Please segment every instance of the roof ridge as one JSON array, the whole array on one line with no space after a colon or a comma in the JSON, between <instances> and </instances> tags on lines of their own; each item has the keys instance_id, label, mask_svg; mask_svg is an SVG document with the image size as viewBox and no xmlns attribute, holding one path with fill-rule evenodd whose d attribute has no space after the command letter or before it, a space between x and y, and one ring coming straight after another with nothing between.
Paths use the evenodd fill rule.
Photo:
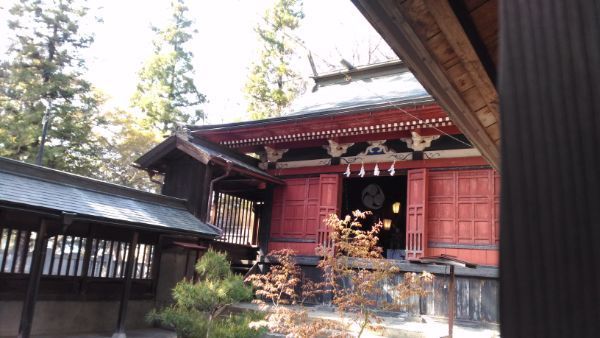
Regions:
<instances>
[{"instance_id":1,"label":"roof ridge","mask_svg":"<svg viewBox=\"0 0 600 338\"><path fill-rule=\"evenodd\" d=\"M398 67L399 70L405 68L406 66L402 60L398 59L391 59L385 61L377 62L364 65L356 66L350 69L346 68L337 69L319 74L310 77L314 79L322 77L328 77L334 75L346 74L350 74L367 70L376 70L380 68L393 67Z\"/></svg>"}]
</instances>

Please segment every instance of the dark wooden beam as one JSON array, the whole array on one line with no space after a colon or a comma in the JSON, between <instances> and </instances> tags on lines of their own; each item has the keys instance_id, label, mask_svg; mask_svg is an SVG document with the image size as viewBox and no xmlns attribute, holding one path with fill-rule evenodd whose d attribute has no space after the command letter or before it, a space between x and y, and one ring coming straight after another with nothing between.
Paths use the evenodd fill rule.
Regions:
<instances>
[{"instance_id":1,"label":"dark wooden beam","mask_svg":"<svg viewBox=\"0 0 600 338\"><path fill-rule=\"evenodd\" d=\"M43 265L46 249L46 238L47 227L46 220L42 219L40 225L38 233L35 241L33 254L26 294L22 310L18 336L20 338L28 338L30 337L36 302L39 289L40 278L42 273Z\"/></svg>"},{"instance_id":2,"label":"dark wooden beam","mask_svg":"<svg viewBox=\"0 0 600 338\"><path fill-rule=\"evenodd\" d=\"M116 332L113 334L113 338L125 338L125 324L127 312L128 302L130 296L134 261L136 259L135 250L138 243L139 233L135 231L132 236L126 264L125 271L124 281L122 295L119 308Z\"/></svg>"},{"instance_id":3,"label":"dark wooden beam","mask_svg":"<svg viewBox=\"0 0 600 338\"><path fill-rule=\"evenodd\" d=\"M456 286L455 269L455 265L450 265L450 282L448 298L448 337L451 338L453 337L454 322L456 314Z\"/></svg>"},{"instance_id":4,"label":"dark wooden beam","mask_svg":"<svg viewBox=\"0 0 600 338\"><path fill-rule=\"evenodd\" d=\"M154 248L153 260L151 268L152 274L152 294L156 296L156 292L158 284L160 273L160 265L163 248L164 242L164 235L159 235L158 241Z\"/></svg>"},{"instance_id":5,"label":"dark wooden beam","mask_svg":"<svg viewBox=\"0 0 600 338\"><path fill-rule=\"evenodd\" d=\"M425 0L425 3L431 14L435 19L445 37L455 52L477 88L489 111L499 120L498 94L494 84L482 62L480 57L473 46L471 41L467 35L464 28L458 19L453 9L448 1L432 0Z\"/></svg>"},{"instance_id":6,"label":"dark wooden beam","mask_svg":"<svg viewBox=\"0 0 600 338\"><path fill-rule=\"evenodd\" d=\"M251 178L246 179L225 179L218 182L216 186L220 191L225 190L235 190L239 191L241 189L255 189L264 183L259 180Z\"/></svg>"},{"instance_id":7,"label":"dark wooden beam","mask_svg":"<svg viewBox=\"0 0 600 338\"><path fill-rule=\"evenodd\" d=\"M95 225L88 225L88 233L86 237L85 249L83 258L82 271L80 283L79 288L79 294L86 294L87 282L89 275L90 271L89 270L93 244L93 238L95 234Z\"/></svg>"},{"instance_id":8,"label":"dark wooden beam","mask_svg":"<svg viewBox=\"0 0 600 338\"><path fill-rule=\"evenodd\" d=\"M211 205L212 210L214 210L211 221L208 223L210 223L216 226L220 227L220 225L218 221L220 220L219 215L220 209L221 211L222 202L220 202L221 195L220 191L219 191L215 189L214 192L214 199L212 207Z\"/></svg>"},{"instance_id":9,"label":"dark wooden beam","mask_svg":"<svg viewBox=\"0 0 600 338\"><path fill-rule=\"evenodd\" d=\"M424 168L443 168L445 169L471 167L485 167L489 168L489 165L483 157L479 156L475 157L451 158L431 159L421 160L399 161L395 165L396 170ZM333 173L343 173L347 167L346 163L341 165L319 166L311 167L289 168L268 170L271 173L278 176L288 176ZM365 170L369 173L373 171L376 163L364 163ZM384 167L389 168L392 162L377 163L381 169ZM360 165L354 164L351 169L355 173ZM388 175L387 172L382 172L382 176Z\"/></svg>"},{"instance_id":10,"label":"dark wooden beam","mask_svg":"<svg viewBox=\"0 0 600 338\"><path fill-rule=\"evenodd\" d=\"M254 201L252 203L253 213L254 211L254 217L252 227L252 245L256 245L258 241L259 228L261 223L263 206L265 204L259 205Z\"/></svg>"},{"instance_id":11,"label":"dark wooden beam","mask_svg":"<svg viewBox=\"0 0 600 338\"><path fill-rule=\"evenodd\" d=\"M271 220L273 197L273 187L269 185L265 194L265 199L264 203L261 207L260 214L261 217L260 222L260 226L258 230L258 238L259 254L263 256L268 253L268 245L270 236Z\"/></svg>"},{"instance_id":12,"label":"dark wooden beam","mask_svg":"<svg viewBox=\"0 0 600 338\"><path fill-rule=\"evenodd\" d=\"M202 183L200 187L201 191L200 206L199 218L204 221L207 220L207 216L210 211L210 196L213 192L209 190L210 183L213 178L213 167L209 164L205 166L204 176Z\"/></svg>"},{"instance_id":13,"label":"dark wooden beam","mask_svg":"<svg viewBox=\"0 0 600 338\"><path fill-rule=\"evenodd\" d=\"M489 51L481 37L478 33L476 26L467 8L464 0L450 0L449 4L452 8L465 33L468 38L482 65L485 69L492 83L497 84L497 67L493 60L490 49Z\"/></svg>"}]
</instances>

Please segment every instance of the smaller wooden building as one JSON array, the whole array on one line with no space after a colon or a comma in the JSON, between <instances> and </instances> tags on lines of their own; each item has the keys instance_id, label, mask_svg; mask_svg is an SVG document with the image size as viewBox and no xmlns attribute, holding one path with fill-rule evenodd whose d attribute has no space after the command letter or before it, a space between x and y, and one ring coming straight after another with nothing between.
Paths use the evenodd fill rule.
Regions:
<instances>
[{"instance_id":1,"label":"smaller wooden building","mask_svg":"<svg viewBox=\"0 0 600 338\"><path fill-rule=\"evenodd\" d=\"M153 308L170 301L170 289L185 276L193 277L193 261L221 231L203 222L187 210L186 201L176 198L153 194L0 157L0 336L60 335L88 332L114 332L116 337L125 337L125 328L135 328L146 325L143 317Z\"/></svg>"}]
</instances>

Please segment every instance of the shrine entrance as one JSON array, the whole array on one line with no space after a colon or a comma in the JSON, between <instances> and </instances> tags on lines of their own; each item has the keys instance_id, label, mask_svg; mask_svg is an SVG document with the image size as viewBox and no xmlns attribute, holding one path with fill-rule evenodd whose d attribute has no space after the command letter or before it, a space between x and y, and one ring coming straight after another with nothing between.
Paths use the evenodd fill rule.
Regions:
<instances>
[{"instance_id":1,"label":"shrine entrance","mask_svg":"<svg viewBox=\"0 0 600 338\"><path fill-rule=\"evenodd\" d=\"M384 225L379 236L384 257L391 259L405 259L406 241L406 221L407 177L404 173L396 176L376 177L359 177L345 178L343 184L342 207L342 216L348 215L354 210L369 211L373 213L363 223L364 229L370 229L374 223L381 221Z\"/></svg>"}]
</instances>

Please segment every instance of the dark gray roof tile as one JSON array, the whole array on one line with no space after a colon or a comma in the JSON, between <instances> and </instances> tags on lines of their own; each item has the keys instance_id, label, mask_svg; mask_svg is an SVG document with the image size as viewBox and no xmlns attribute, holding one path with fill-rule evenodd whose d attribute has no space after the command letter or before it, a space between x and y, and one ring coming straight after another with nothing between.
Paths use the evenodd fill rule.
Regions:
<instances>
[{"instance_id":1,"label":"dark gray roof tile","mask_svg":"<svg viewBox=\"0 0 600 338\"><path fill-rule=\"evenodd\" d=\"M194 233L207 236L216 236L220 233L214 228L202 222L185 209L184 201L134 190L70 174L6 159L0 158L0 202L6 202L14 204L74 213L78 215L142 225L146 225L150 228L168 231ZM108 192L108 188L112 188L113 192Z\"/></svg>"}]
</instances>

